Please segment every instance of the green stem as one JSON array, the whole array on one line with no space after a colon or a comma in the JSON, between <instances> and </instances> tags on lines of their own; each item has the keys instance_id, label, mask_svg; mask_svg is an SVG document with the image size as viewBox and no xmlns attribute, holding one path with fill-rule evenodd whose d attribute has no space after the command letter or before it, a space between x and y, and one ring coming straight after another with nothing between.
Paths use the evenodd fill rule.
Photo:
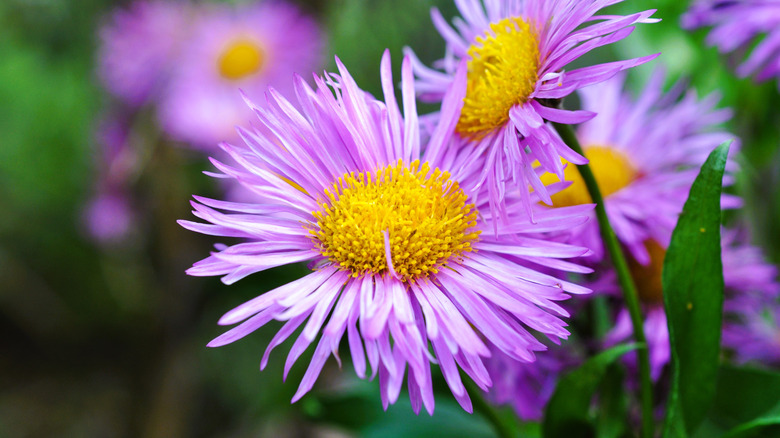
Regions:
<instances>
[{"instance_id":1,"label":"green stem","mask_svg":"<svg viewBox=\"0 0 780 438\"><path fill-rule=\"evenodd\" d=\"M643 326L643 321L636 287L630 273L628 265L617 237L608 219L602 196L594 176L589 166L587 164L577 166L595 206L595 210L601 233L605 246L613 262L632 322L635 341L642 346L637 350L640 379L640 398L642 418L642 437L649 438L653 437L652 384L649 357ZM571 126L563 124L553 123L555 128L565 143L574 151L584 156L584 153Z\"/></svg>"},{"instance_id":2,"label":"green stem","mask_svg":"<svg viewBox=\"0 0 780 438\"><path fill-rule=\"evenodd\" d=\"M512 438L513 434L497 413L494 407L485 400L483 395L483 391L480 389L467 377L467 378L462 379L468 393L469 393L475 413L477 412L483 416L492 426L498 437L503 438Z\"/></svg>"}]
</instances>

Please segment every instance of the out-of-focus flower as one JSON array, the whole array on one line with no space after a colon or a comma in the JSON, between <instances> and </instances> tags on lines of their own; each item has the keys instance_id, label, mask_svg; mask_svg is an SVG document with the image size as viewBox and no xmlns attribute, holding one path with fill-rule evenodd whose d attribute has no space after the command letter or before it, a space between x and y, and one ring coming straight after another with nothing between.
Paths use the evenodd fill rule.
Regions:
<instances>
[{"instance_id":1,"label":"out-of-focus flower","mask_svg":"<svg viewBox=\"0 0 780 438\"><path fill-rule=\"evenodd\" d=\"M177 48L186 33L188 9L181 1L137 1L125 9L117 10L102 27L100 31L100 46L98 52L98 74L107 90L121 99L128 105L137 106L146 103L153 95L161 92L167 83L171 68L176 60Z\"/></svg>"},{"instance_id":2,"label":"out-of-focus flower","mask_svg":"<svg viewBox=\"0 0 780 438\"><path fill-rule=\"evenodd\" d=\"M593 49L623 39L631 33L633 24L656 21L649 18L653 11L646 11L626 16L594 16L602 7L619 1L543 0L513 0L507 1L461 0L456 2L462 18L456 19L452 28L435 8L432 12L433 22L447 43L447 56L437 64L438 69L431 69L416 61L417 89L422 100L438 102L451 85L459 63L468 63L468 80L459 87L465 88L464 106L455 128L462 147L477 147L488 149L486 165L479 182L488 188L491 208L500 211L510 181L530 209L529 184L545 203L550 204L549 194L533 167L536 160L542 168L557 175L562 181L564 172L560 157L577 164L588 162L564 143L549 122L576 124L592 118L594 114L588 111L568 111L557 108L554 102L583 87L608 79L620 71L649 61L657 55L616 62L598 64L567 71L565 67Z\"/></svg>"},{"instance_id":3,"label":"out-of-focus flower","mask_svg":"<svg viewBox=\"0 0 780 438\"><path fill-rule=\"evenodd\" d=\"M95 182L94 194L83 212L83 219L88 235L99 243L109 243L119 241L126 237L132 228L134 214L127 189L130 180L136 170L137 157L129 143L129 126L125 117L114 113L101 120L96 129L95 138L98 148L95 160L97 171Z\"/></svg>"},{"instance_id":4,"label":"out-of-focus flower","mask_svg":"<svg viewBox=\"0 0 780 438\"><path fill-rule=\"evenodd\" d=\"M246 239L244 243L222 246L187 272L197 276L222 275L227 285L255 272L290 263L307 261L313 272L243 304L221 317L220 324L241 324L210 342L210 347L231 343L274 319L285 322L261 360L264 368L270 352L303 324L304 328L292 347L285 366L285 376L300 354L322 334L293 402L309 391L330 353L335 354L346 330L356 374L366 376L366 356L374 375L378 374L383 405L396 401L408 366L408 387L413 409L434 409L430 362L436 359L455 398L470 412L472 405L460 377L460 369L484 390L493 384L482 359L490 355L486 340L515 361L533 362L536 351L547 349L531 334L532 329L552 339L568 337L563 320L567 312L555 302L589 290L539 271L552 269L591 272L562 259L580 256L588 250L542 239L538 233L564 230L581 223L590 206L538 210L533 224L518 198L508 198L507 223L497 220L487 208L485 189L477 187L485 149L473 148L457 151L447 146L459 114L464 88L456 87L445 97L440 122L427 144L421 145L410 59L404 59L402 71L403 116L395 99L388 52L380 64L384 101L377 101L358 88L346 68L337 60L338 74L316 79L314 91L298 76L295 85L300 111L271 89L267 107L254 107L260 120L255 130L241 130L246 146L222 145L238 164L234 167L214 161L221 172L258 194L256 203L233 203L197 197L194 214L209 223L181 222L184 227L205 234ZM466 82L466 70L461 68L455 81Z\"/></svg>"},{"instance_id":5,"label":"out-of-focus flower","mask_svg":"<svg viewBox=\"0 0 780 438\"><path fill-rule=\"evenodd\" d=\"M647 85L635 100L623 92L624 77L621 73L612 79L580 91L584 109L596 112L598 116L580 126L577 134L603 195L608 217L620 241L631 252L630 266L645 313L644 329L648 341L652 376L657 379L670 356L666 318L664 313L661 271L671 236L695 178L710 152L733 135L719 130L717 125L731 118L731 110L714 108L719 96L713 95L699 100L693 91L680 95L684 87L678 84L665 94L662 89L664 74L657 70ZM729 232L724 234L724 273L727 287L736 294L753 289L764 291L774 279L756 248L732 244L735 239ZM579 173L573 165L567 165L565 172L572 185L552 196L553 205L566 206L592 202ZM591 221L573 233L572 241L595 250L590 262L598 262L603 256L603 245L600 238L598 224ZM632 326L628 311L624 307L618 312L616 325L607 336L605 344L610 345L631 338ZM594 291L619 295L616 283L602 280ZM740 206L740 198L724 194L720 205L725 208ZM733 179L727 174L723 184L729 185ZM735 169L732 161L726 166L729 173ZM605 277L615 279L614 274L606 273ZM548 174L543 179L553 178Z\"/></svg>"},{"instance_id":6,"label":"out-of-focus flower","mask_svg":"<svg viewBox=\"0 0 780 438\"><path fill-rule=\"evenodd\" d=\"M173 137L214 151L219 141L238 141L235 126L247 125L254 117L243 101L239 89L253 99L261 98L267 87L271 86L284 96L291 97L293 91L291 78L294 73L308 75L323 65L324 38L315 21L290 4L276 1L236 7L211 5L199 8L196 20L173 70L170 85L164 94L159 109L160 121L165 130Z\"/></svg>"},{"instance_id":7,"label":"out-of-focus flower","mask_svg":"<svg viewBox=\"0 0 780 438\"><path fill-rule=\"evenodd\" d=\"M732 351L734 361L741 363L751 362L776 367L780 364L780 305L776 300L768 302L758 303L753 299L746 299L739 303L731 303L739 305L724 322L722 336L722 345Z\"/></svg>"},{"instance_id":8,"label":"out-of-focus flower","mask_svg":"<svg viewBox=\"0 0 780 438\"><path fill-rule=\"evenodd\" d=\"M134 214L129 204L129 200L124 192L118 191L101 191L90 200L84 212L84 221L89 234L93 239L101 244L115 242L119 241L126 237L132 228L132 219Z\"/></svg>"},{"instance_id":9,"label":"out-of-focus flower","mask_svg":"<svg viewBox=\"0 0 780 438\"><path fill-rule=\"evenodd\" d=\"M722 254L724 285L724 308L723 337L724 345L732 347L739 359L745 360L775 357L780 359L780 355L767 354L763 356L756 356L756 346L763 341L765 347L780 345L779 339L768 336L771 321L758 317L756 321L746 320L745 316L759 313L758 309L776 300L780 291L780 286L777 282L777 269L765 261L759 248L740 242L735 230L722 230ZM657 379L670 358L669 336L666 317L663 305L663 294L661 280L663 262L666 250L652 240L647 244L652 262L645 267L634 261L631 266L645 314L644 329L647 340L653 379ZM606 345L612 345L632 338L633 331L628 311L624 308L619 312L615 326L606 337ZM618 288L615 283L612 287L613 294ZM774 337L779 334L775 326ZM753 334L748 333L754 329L759 329ZM595 292L609 292L607 289Z\"/></svg>"},{"instance_id":10,"label":"out-of-focus flower","mask_svg":"<svg viewBox=\"0 0 780 438\"><path fill-rule=\"evenodd\" d=\"M641 265L651 262L645 244L650 239L666 248L693 181L710 152L724 142L735 138L732 134L719 130L718 125L731 117L731 110L714 108L720 97L714 94L699 100L692 90L681 96L684 87L678 85L665 94L662 89L664 74L658 69L636 100L623 92L624 75L617 75L614 79L580 90L584 110L596 112L599 116L579 126L577 135L604 198L604 205L612 226L621 242ZM552 196L553 206L574 205L593 202L576 167L570 163L565 169L566 180L572 181L572 185ZM576 232L576 240L594 251L594 260L603 257L603 244L600 237L598 223L594 220ZM733 208L740 204L739 199L725 194L722 201L723 208ZM551 182L556 177L546 173L541 180ZM726 169L733 172L735 163L729 162ZM726 176L724 184L729 185L733 178ZM739 145L733 144L730 151L735 153Z\"/></svg>"},{"instance_id":11,"label":"out-of-focus flower","mask_svg":"<svg viewBox=\"0 0 780 438\"><path fill-rule=\"evenodd\" d=\"M512 406L520 418L525 421L537 421L542 419L545 407L550 399L562 374L568 369L574 368L581 360L581 355L572 348L577 346L570 341L562 345L555 345L543 354L538 355L536 361L532 363L514 361L498 350L491 351L492 355L486 362L487 369L493 380L493 385L488 394L488 399L493 403L500 405L508 404Z\"/></svg>"},{"instance_id":12,"label":"out-of-focus flower","mask_svg":"<svg viewBox=\"0 0 780 438\"><path fill-rule=\"evenodd\" d=\"M709 45L716 46L721 53L733 52L740 57L748 50L750 55L735 69L740 78L752 75L761 81L780 76L780 0L699 0L693 4L688 12L682 16L681 20L683 28L692 29L703 27L713 27L706 39ZM751 49L752 41L757 39L761 40Z\"/></svg>"}]
</instances>

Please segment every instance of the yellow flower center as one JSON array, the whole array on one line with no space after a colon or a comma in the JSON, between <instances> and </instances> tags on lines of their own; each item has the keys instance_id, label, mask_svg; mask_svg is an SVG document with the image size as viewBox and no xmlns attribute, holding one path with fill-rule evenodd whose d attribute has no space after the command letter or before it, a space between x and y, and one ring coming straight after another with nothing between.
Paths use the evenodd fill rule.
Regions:
<instances>
[{"instance_id":1,"label":"yellow flower center","mask_svg":"<svg viewBox=\"0 0 780 438\"><path fill-rule=\"evenodd\" d=\"M626 156L616 149L602 146L592 146L584 149L584 154L590 161L589 165L599 186L602 196L606 197L624 188L637 178L638 173L633 167ZM591 198L580 174L575 165L569 164L564 171L565 180L573 182L570 186L552 196L553 205L558 207L584 204L592 202ZM550 173L546 173L540 178L546 186L557 181L557 177Z\"/></svg>"},{"instance_id":2,"label":"yellow flower center","mask_svg":"<svg viewBox=\"0 0 780 438\"><path fill-rule=\"evenodd\" d=\"M629 267L633 278L636 284L638 294L640 299L647 304L663 303L662 271L666 250L659 243L654 240L646 240L645 246L650 256L650 264L645 266L640 264L632 258L629 259Z\"/></svg>"},{"instance_id":3,"label":"yellow flower center","mask_svg":"<svg viewBox=\"0 0 780 438\"><path fill-rule=\"evenodd\" d=\"M255 73L263 67L264 55L260 47L253 41L242 39L234 42L228 46L222 53L218 61L218 67L220 75L225 78L231 80L238 80Z\"/></svg>"},{"instance_id":4,"label":"yellow flower center","mask_svg":"<svg viewBox=\"0 0 780 438\"><path fill-rule=\"evenodd\" d=\"M475 230L477 211L472 204L467 204L467 196L455 181L450 180L450 174L436 169L431 171L429 164L416 161L407 166L400 161L395 165L390 165L372 173L346 174L324 192L328 199L320 204L322 210L313 212L317 222L310 231L319 251L346 271L351 271L353 277L390 272L391 267L402 281L411 281L436 273L451 260L458 260L466 252L473 251L472 245L478 238L480 232ZM385 235L389 240L390 260L386 255Z\"/></svg>"},{"instance_id":5,"label":"yellow flower center","mask_svg":"<svg viewBox=\"0 0 780 438\"><path fill-rule=\"evenodd\" d=\"M482 137L507 122L509 118L509 110L515 105L525 103L535 88L538 77L539 53L537 33L530 24L521 18L507 18L495 23L490 23L490 29L469 48L467 90L463 108L456 129L461 135L469 137Z\"/></svg>"}]
</instances>

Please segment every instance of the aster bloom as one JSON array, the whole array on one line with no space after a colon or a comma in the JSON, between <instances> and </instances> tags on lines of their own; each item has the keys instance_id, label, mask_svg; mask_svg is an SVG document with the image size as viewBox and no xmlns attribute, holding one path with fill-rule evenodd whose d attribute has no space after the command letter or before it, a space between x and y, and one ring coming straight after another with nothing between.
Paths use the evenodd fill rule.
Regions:
<instances>
[{"instance_id":1,"label":"aster bloom","mask_svg":"<svg viewBox=\"0 0 780 438\"><path fill-rule=\"evenodd\" d=\"M130 180L137 169L138 157L129 143L129 127L127 118L116 114L112 114L103 119L98 125L95 134L98 151L96 158L97 176L93 195L83 213L83 220L90 237L101 243L115 242L127 236L132 227L132 222L134 214L127 189Z\"/></svg>"},{"instance_id":2,"label":"aster bloom","mask_svg":"<svg viewBox=\"0 0 780 438\"><path fill-rule=\"evenodd\" d=\"M703 27L713 27L706 39L707 44L717 47L721 53L734 53L741 57L745 52L749 52L746 59L735 69L740 78L752 75L761 81L780 76L780 0L743 0L739 1L711 0L699 0L693 4L688 12L682 16L681 20L683 28L692 29ZM759 42L751 49L754 40Z\"/></svg>"},{"instance_id":3,"label":"aster bloom","mask_svg":"<svg viewBox=\"0 0 780 438\"><path fill-rule=\"evenodd\" d=\"M510 180L530 208L529 184L545 203L550 204L549 194L534 168L534 161L563 180L564 172L559 156L575 164L587 163L586 159L573 151L562 141L549 122L576 124L592 118L594 114L587 111L568 111L556 108L554 102L583 87L608 79L620 71L649 61L657 55L589 66L567 71L563 68L593 49L623 39L633 31L633 24L657 21L649 18L653 11L646 11L626 16L594 16L601 8L620 1L542 0L512 1L460 0L456 2L461 15L452 28L435 8L432 12L433 22L447 43L447 55L440 63L441 70L427 68L416 60L417 88L422 100L438 102L451 85L465 89L464 106L455 128L462 147L475 144L488 150L487 163L479 180L489 188L491 207L499 212ZM465 81L455 81L455 71L460 63L467 63L468 75Z\"/></svg>"},{"instance_id":4,"label":"aster bloom","mask_svg":"<svg viewBox=\"0 0 780 438\"><path fill-rule=\"evenodd\" d=\"M586 254L586 249L544 240L538 233L561 231L581 223L590 206L540 210L533 225L518 200L513 198L510 224L497 225L497 234L482 232L495 223L476 184L483 155L477 148L458 152L446 146L457 119L462 95L447 94L440 123L427 144L421 146L410 60L404 59L402 71L403 117L394 96L388 51L380 64L384 101L377 101L360 89L337 58L338 74L315 78L315 90L296 76L295 89L300 111L271 88L264 107L253 106L259 120L254 131L240 129L246 146L222 145L238 165L230 166L214 160L223 177L233 178L258 195L256 203L234 203L196 197L194 214L208 223L181 221L182 226L201 233L246 240L231 246L223 246L187 271L194 276L222 275L227 285L255 272L290 263L308 262L311 274L263 294L224 314L219 324L240 324L208 344L215 347L233 342L274 319L285 322L262 357L261 369L265 367L271 350L304 325L285 363L285 375L304 350L321 335L293 402L309 391L330 353L338 358L338 346L346 331L355 372L362 378L367 374L366 356L373 376L378 375L384 407L398 398L407 365L409 394L416 413L424 405L430 414L434 407L429 361L437 361L456 399L470 412L472 405L459 375L459 368L484 390L493 383L481 359L490 355L485 338L515 361L534 361L536 351L545 349L530 330L552 338L566 338L565 311L555 302L589 290L540 272L537 268L590 272L563 259Z\"/></svg>"},{"instance_id":5,"label":"aster bloom","mask_svg":"<svg viewBox=\"0 0 780 438\"><path fill-rule=\"evenodd\" d=\"M722 344L733 353L733 359L739 363L758 363L775 367L780 366L780 305L776 301L758 303L753 299L746 299L738 303L738 310L732 312L729 319L723 323Z\"/></svg>"},{"instance_id":6,"label":"aster bloom","mask_svg":"<svg viewBox=\"0 0 780 438\"><path fill-rule=\"evenodd\" d=\"M164 88L179 44L185 35L186 21L188 10L183 3L175 1L137 1L125 9L116 10L100 30L100 45L98 51L98 74L106 89L129 105L138 106L147 102L151 96Z\"/></svg>"},{"instance_id":7,"label":"aster bloom","mask_svg":"<svg viewBox=\"0 0 780 438\"><path fill-rule=\"evenodd\" d=\"M722 254L724 285L724 316L722 333L724 345L734 348L737 357L742 360L776 357L770 354L756 355L757 346L763 343L764 347L777 346L779 341L766 334L777 336L777 329L771 330L771 319L746 320L747 315L759 315L758 309L775 302L780 292L780 285L776 282L777 269L766 262L759 248L741 242L736 230L722 230ZM665 249L653 241L647 243L652 262L643 267L634 261L630 267L645 311L644 330L648 345L652 378L657 379L670 358L669 336L666 316L664 311L661 278ZM605 339L607 345L613 345L631 338L633 331L628 310L622 309L618 314L616 323ZM615 282L611 288L613 292L618 288ZM608 287L600 292L609 292ZM760 330L751 334L752 329Z\"/></svg>"},{"instance_id":8,"label":"aster bloom","mask_svg":"<svg viewBox=\"0 0 780 438\"><path fill-rule=\"evenodd\" d=\"M537 421L542 419L545 407L551 398L560 377L567 369L573 369L581 360L581 355L572 348L577 344L570 341L565 344L553 346L544 354L538 355L536 362L530 363L513 360L498 350L492 351L492 355L485 364L493 380L493 386L488 394L488 399L493 403L499 405L510 404L523 421Z\"/></svg>"},{"instance_id":9,"label":"aster bloom","mask_svg":"<svg viewBox=\"0 0 780 438\"><path fill-rule=\"evenodd\" d=\"M294 73L308 74L321 67L324 47L323 37L315 21L293 5L278 1L236 7L211 5L200 9L187 42L172 73L171 85L162 98L159 111L161 124L172 137L212 150L220 140L238 140L234 126L245 125L254 117L242 100L239 89L252 98L260 98L270 84L288 98L293 91L289 77Z\"/></svg>"},{"instance_id":10,"label":"aster bloom","mask_svg":"<svg viewBox=\"0 0 780 438\"><path fill-rule=\"evenodd\" d=\"M120 191L103 188L98 194L91 199L83 214L88 233L96 242L107 243L118 241L126 237L132 228L132 219L134 215L126 193Z\"/></svg>"},{"instance_id":11,"label":"aster bloom","mask_svg":"<svg viewBox=\"0 0 780 438\"><path fill-rule=\"evenodd\" d=\"M666 249L692 184L709 153L722 143L734 139L733 135L718 128L719 124L731 118L731 110L715 109L719 96L714 93L700 100L692 90L682 94L683 84L679 83L666 93L662 89L664 74L659 68L635 100L623 91L624 75L620 74L612 79L579 91L584 109L598 113L597 117L579 126L577 136L600 188L608 217L617 236L635 260L644 265L651 261L645 244L652 240ZM593 202L576 167L568 164L565 169L566 180L572 181L572 185L552 196L553 206L574 205ZM600 260L604 253L597 221L591 221L575 233L574 239L594 251L593 262ZM738 198L724 194L722 201L723 208L733 208L741 205ZM546 182L554 181L554 175L546 174L541 179ZM730 161L727 165L727 173L735 171L735 164ZM724 180L725 185L732 184L733 178L729 175ZM735 143L730 150L735 153L739 147Z\"/></svg>"}]
</instances>

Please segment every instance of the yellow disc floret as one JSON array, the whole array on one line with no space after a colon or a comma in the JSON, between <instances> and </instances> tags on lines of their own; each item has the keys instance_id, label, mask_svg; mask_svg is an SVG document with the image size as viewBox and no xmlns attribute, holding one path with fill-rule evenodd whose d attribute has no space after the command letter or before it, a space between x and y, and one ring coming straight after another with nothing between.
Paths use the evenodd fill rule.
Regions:
<instances>
[{"instance_id":1,"label":"yellow disc floret","mask_svg":"<svg viewBox=\"0 0 780 438\"><path fill-rule=\"evenodd\" d=\"M461 135L471 137L481 137L501 126L509 120L509 110L515 105L526 102L535 88L538 77L539 52L537 32L529 23L520 18L505 18L497 23L491 23L490 30L476 40L469 49L467 90L463 108L456 129Z\"/></svg>"},{"instance_id":2,"label":"yellow disc floret","mask_svg":"<svg viewBox=\"0 0 780 438\"><path fill-rule=\"evenodd\" d=\"M602 196L606 197L624 188L637 178L638 174L625 155L613 148L601 146L592 146L584 149L584 154L590 161L589 165L599 186ZM573 181L570 186L552 196L553 205L558 207L584 204L592 202L591 198L580 174L575 165L569 163L564 171L565 181ZM550 173L545 173L541 178L543 183L547 185L557 181L557 177Z\"/></svg>"},{"instance_id":3,"label":"yellow disc floret","mask_svg":"<svg viewBox=\"0 0 780 438\"><path fill-rule=\"evenodd\" d=\"M218 69L221 76L230 80L238 80L255 73L263 67L264 55L260 47L255 42L248 40L242 39L233 42L224 49L218 61Z\"/></svg>"},{"instance_id":4,"label":"yellow disc floret","mask_svg":"<svg viewBox=\"0 0 780 438\"><path fill-rule=\"evenodd\" d=\"M644 302L650 304L659 303L663 303L662 271L666 250L657 242L653 239L645 241L645 246L650 256L650 265L642 265L632 259L629 260L629 267L633 278L636 284L638 294L640 299Z\"/></svg>"},{"instance_id":5,"label":"yellow disc floret","mask_svg":"<svg viewBox=\"0 0 780 438\"><path fill-rule=\"evenodd\" d=\"M467 203L467 196L455 181L450 180L450 174L437 169L431 170L428 163L421 164L417 161L405 166L400 160L396 165L390 165L373 172L345 174L325 192L327 199L320 202L321 210L313 212L317 224L312 224L310 232L319 251L342 269L357 277L368 274L392 274L404 281L412 281L435 273L449 262L461 259L464 253L473 251L472 245L478 238L480 232L475 230L477 212L473 204Z\"/></svg>"}]
</instances>

